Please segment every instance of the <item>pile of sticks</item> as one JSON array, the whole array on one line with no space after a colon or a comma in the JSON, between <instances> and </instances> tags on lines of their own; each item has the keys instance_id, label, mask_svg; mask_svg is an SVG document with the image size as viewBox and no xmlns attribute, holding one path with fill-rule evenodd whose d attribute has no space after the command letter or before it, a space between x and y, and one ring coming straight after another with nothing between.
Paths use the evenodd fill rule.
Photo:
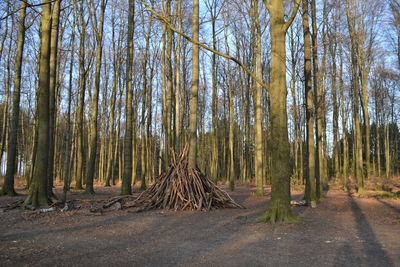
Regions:
<instances>
[{"instance_id":1,"label":"pile of sticks","mask_svg":"<svg viewBox=\"0 0 400 267\"><path fill-rule=\"evenodd\" d=\"M219 188L210 180L198 170L189 166L187 159L189 148L187 144L179 157L172 151L172 162L168 171L159 176L155 183L150 187L139 195L139 197L132 203L128 207L138 207L140 211L155 209L188 210L209 211L213 209L226 208L244 208L238 204L224 191Z\"/></svg>"}]
</instances>

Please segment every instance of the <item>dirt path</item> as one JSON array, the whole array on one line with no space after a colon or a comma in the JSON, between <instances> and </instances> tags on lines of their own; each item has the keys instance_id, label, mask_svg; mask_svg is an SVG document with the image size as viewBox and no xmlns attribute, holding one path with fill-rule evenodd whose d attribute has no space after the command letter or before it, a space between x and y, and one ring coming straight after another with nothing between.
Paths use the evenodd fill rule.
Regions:
<instances>
[{"instance_id":1,"label":"dirt path","mask_svg":"<svg viewBox=\"0 0 400 267\"><path fill-rule=\"evenodd\" d=\"M199 212L175 212L155 211L140 213L131 213L124 211L109 211L100 216L87 216L72 212L37 215L16 210L0 214L0 266L65 266L69 265L84 266L260 266L400 266L400 200L380 200L369 198L352 198L342 192L330 191L317 208L295 207L294 212L305 219L299 224L278 226L254 223L255 218L261 215L267 204L269 197L255 197L250 194L253 188L240 187L230 196L248 208L244 210L232 209L220 210L207 213ZM110 189L99 189L96 198L105 198L118 192L116 188ZM11 199L0 198L0 206ZM75 192L74 197L88 197ZM294 198L299 198L301 194L294 192Z\"/></svg>"}]
</instances>

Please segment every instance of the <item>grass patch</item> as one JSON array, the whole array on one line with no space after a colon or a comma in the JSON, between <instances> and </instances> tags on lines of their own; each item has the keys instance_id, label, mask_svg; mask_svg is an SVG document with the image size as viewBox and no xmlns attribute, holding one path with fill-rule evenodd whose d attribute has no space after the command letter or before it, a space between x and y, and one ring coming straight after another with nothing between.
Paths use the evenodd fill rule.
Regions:
<instances>
[{"instance_id":1,"label":"grass patch","mask_svg":"<svg viewBox=\"0 0 400 267\"><path fill-rule=\"evenodd\" d=\"M366 192L359 195L360 196L368 197L372 197L380 199L395 199L400 198L400 192L394 193L384 191L381 191L377 192Z\"/></svg>"}]
</instances>

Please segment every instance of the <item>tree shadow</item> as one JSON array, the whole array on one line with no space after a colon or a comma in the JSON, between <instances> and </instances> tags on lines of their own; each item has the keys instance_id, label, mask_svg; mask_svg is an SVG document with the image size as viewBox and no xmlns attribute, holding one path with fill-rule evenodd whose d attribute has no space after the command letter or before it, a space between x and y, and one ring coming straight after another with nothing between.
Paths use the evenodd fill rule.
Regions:
<instances>
[{"instance_id":1,"label":"tree shadow","mask_svg":"<svg viewBox=\"0 0 400 267\"><path fill-rule=\"evenodd\" d=\"M377 198L378 201L383 204L387 207L391 209L400 214L400 208L394 206L388 203L387 202Z\"/></svg>"},{"instance_id":2,"label":"tree shadow","mask_svg":"<svg viewBox=\"0 0 400 267\"><path fill-rule=\"evenodd\" d=\"M362 266L362 260L355 252L352 248L351 244L347 241L337 252L333 266L337 267L342 266Z\"/></svg>"},{"instance_id":3,"label":"tree shadow","mask_svg":"<svg viewBox=\"0 0 400 267\"><path fill-rule=\"evenodd\" d=\"M394 264L390 257L384 249L382 245L375 235L373 230L371 226L368 222L366 217L354 198L350 196L350 204L351 208L355 221L358 235L362 244L364 251L364 255L366 256L367 262L362 265L366 264L369 266L394 266Z\"/></svg>"}]
</instances>

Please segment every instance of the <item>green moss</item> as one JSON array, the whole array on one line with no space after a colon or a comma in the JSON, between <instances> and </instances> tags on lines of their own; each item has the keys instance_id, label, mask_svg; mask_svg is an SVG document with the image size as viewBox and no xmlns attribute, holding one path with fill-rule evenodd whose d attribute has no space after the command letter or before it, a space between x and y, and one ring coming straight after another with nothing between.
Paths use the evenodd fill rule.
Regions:
<instances>
[{"instance_id":1,"label":"green moss","mask_svg":"<svg viewBox=\"0 0 400 267\"><path fill-rule=\"evenodd\" d=\"M385 192L382 192L378 193L371 195L376 198L380 198L384 199L391 198L399 198L400 196L400 192L395 193Z\"/></svg>"},{"instance_id":2,"label":"green moss","mask_svg":"<svg viewBox=\"0 0 400 267\"><path fill-rule=\"evenodd\" d=\"M294 216L289 208L283 203L282 203L278 200L276 201L271 201L270 205L265 212L261 217L257 218L256 222L260 222L274 224L286 224L297 223L301 221L301 218L297 216Z\"/></svg>"},{"instance_id":3,"label":"green moss","mask_svg":"<svg viewBox=\"0 0 400 267\"><path fill-rule=\"evenodd\" d=\"M0 192L0 196L18 196L18 195L15 191L14 189L8 189L8 190L5 188L3 188Z\"/></svg>"}]
</instances>

